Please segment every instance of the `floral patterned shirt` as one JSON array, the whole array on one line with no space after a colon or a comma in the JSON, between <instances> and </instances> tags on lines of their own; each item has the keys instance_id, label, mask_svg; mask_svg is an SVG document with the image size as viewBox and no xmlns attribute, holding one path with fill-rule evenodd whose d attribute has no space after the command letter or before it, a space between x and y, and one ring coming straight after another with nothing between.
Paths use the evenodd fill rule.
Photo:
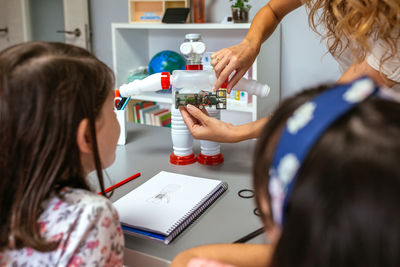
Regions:
<instances>
[{"instance_id":1,"label":"floral patterned shirt","mask_svg":"<svg viewBox=\"0 0 400 267\"><path fill-rule=\"evenodd\" d=\"M38 221L41 235L48 241L60 241L58 248L50 252L40 252L28 247L17 250L7 250L0 253L0 266L10 266L14 267L21 266L27 267L32 266L66 266L70 267L87 266L122 266L123 261L124 241L122 231L117 212L108 199L85 190L80 189L64 188L61 193L62 197L54 196L43 204L44 211L41 215Z\"/></svg>"}]
</instances>

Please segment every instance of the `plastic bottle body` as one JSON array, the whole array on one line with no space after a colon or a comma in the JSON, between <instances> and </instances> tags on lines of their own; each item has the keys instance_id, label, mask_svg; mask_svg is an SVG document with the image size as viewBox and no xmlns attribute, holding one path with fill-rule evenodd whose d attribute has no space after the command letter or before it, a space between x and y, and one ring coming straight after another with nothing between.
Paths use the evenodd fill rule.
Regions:
<instances>
[{"instance_id":1,"label":"plastic bottle body","mask_svg":"<svg viewBox=\"0 0 400 267\"><path fill-rule=\"evenodd\" d=\"M175 70L173 72L171 81L172 85L172 90L173 98L176 92L183 93L199 93L202 91L207 91L211 92L213 87L216 80L215 78L215 74L213 70ZM173 103L175 101L174 97Z\"/></svg>"},{"instance_id":2,"label":"plastic bottle body","mask_svg":"<svg viewBox=\"0 0 400 267\"><path fill-rule=\"evenodd\" d=\"M161 73L156 73L151 75L147 77L142 80L135 80L127 84L124 84L120 86L119 90L122 97L128 97L144 93L145 92L151 92L170 88L171 80L171 75L167 72L163 72Z\"/></svg>"},{"instance_id":3,"label":"plastic bottle body","mask_svg":"<svg viewBox=\"0 0 400 267\"><path fill-rule=\"evenodd\" d=\"M267 85L262 84L254 80L247 79L245 78L241 78L238 82L232 89L235 90L240 91L244 91L251 95L255 95L261 97L267 97L270 91L270 87Z\"/></svg>"},{"instance_id":4,"label":"plastic bottle body","mask_svg":"<svg viewBox=\"0 0 400 267\"><path fill-rule=\"evenodd\" d=\"M200 145L201 151L198 157L198 161L200 164L211 165L216 165L221 163L224 161L224 157L220 151L220 144L216 142L205 140L200 140ZM209 113L210 117L220 120L220 110L218 110L214 107L212 108L206 108L208 113Z\"/></svg>"},{"instance_id":5,"label":"plastic bottle body","mask_svg":"<svg viewBox=\"0 0 400 267\"><path fill-rule=\"evenodd\" d=\"M190 132L186 126L185 123L180 115L180 111L171 106L171 119L173 122L171 125L171 131L172 135L173 147L175 155L182 157L187 156L193 153L192 146L193 148L193 138L190 133Z\"/></svg>"},{"instance_id":6,"label":"plastic bottle body","mask_svg":"<svg viewBox=\"0 0 400 267\"><path fill-rule=\"evenodd\" d=\"M177 165L184 165L191 164L196 162L196 157L193 151L193 138L184 121L179 110L180 109L176 109L174 104L172 104L171 109L171 135L173 146L173 152L170 157L170 163Z\"/></svg>"},{"instance_id":7,"label":"plastic bottle body","mask_svg":"<svg viewBox=\"0 0 400 267\"><path fill-rule=\"evenodd\" d=\"M198 93L202 90L211 92L217 79L214 70L201 70L197 71L189 70L177 70L173 72L171 80L173 92L179 91L179 93ZM231 89L235 90L248 92L249 94L264 97L268 96L270 89L268 85L265 85L258 82L257 81L244 78L240 78L239 82Z\"/></svg>"}]
</instances>

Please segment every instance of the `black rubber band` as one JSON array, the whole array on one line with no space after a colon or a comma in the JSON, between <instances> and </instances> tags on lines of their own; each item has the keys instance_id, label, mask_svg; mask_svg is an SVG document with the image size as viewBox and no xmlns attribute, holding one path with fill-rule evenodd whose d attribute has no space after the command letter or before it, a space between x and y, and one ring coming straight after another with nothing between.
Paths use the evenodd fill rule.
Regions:
<instances>
[{"instance_id":1,"label":"black rubber band","mask_svg":"<svg viewBox=\"0 0 400 267\"><path fill-rule=\"evenodd\" d=\"M243 189L239 191L238 192L238 196L242 198L253 198L255 193L254 194L254 190L248 189Z\"/></svg>"},{"instance_id":2,"label":"black rubber band","mask_svg":"<svg viewBox=\"0 0 400 267\"><path fill-rule=\"evenodd\" d=\"M259 208L255 208L253 211L253 214L257 216L261 216L261 210Z\"/></svg>"}]
</instances>

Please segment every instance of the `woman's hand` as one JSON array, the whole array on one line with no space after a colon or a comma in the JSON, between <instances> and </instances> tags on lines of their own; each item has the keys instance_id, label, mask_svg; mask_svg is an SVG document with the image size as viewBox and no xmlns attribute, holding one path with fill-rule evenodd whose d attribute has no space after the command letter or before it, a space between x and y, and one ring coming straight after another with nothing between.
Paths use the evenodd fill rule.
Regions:
<instances>
[{"instance_id":1,"label":"woman's hand","mask_svg":"<svg viewBox=\"0 0 400 267\"><path fill-rule=\"evenodd\" d=\"M193 258L195 259L191 259L188 264L187 267L234 267L234 265L222 263L217 261L201 258Z\"/></svg>"},{"instance_id":2,"label":"woman's hand","mask_svg":"<svg viewBox=\"0 0 400 267\"><path fill-rule=\"evenodd\" d=\"M201 109L201 110L192 105L187 105L186 109L185 107L180 107L181 114L183 119L192 135L195 139L215 141L216 142L236 142L238 141L236 137L237 132L232 124L221 121L216 119L209 116L205 108Z\"/></svg>"},{"instance_id":3,"label":"woman's hand","mask_svg":"<svg viewBox=\"0 0 400 267\"><path fill-rule=\"evenodd\" d=\"M214 90L221 88L222 84L227 80L232 73L234 73L227 86L228 93L252 65L260 50L261 44L268 39L284 16L302 5L302 0L271 0L263 7L258 11L251 24L249 31L243 41L237 45L217 51L211 56L212 60L211 62L218 78L214 86Z\"/></svg>"},{"instance_id":4,"label":"woman's hand","mask_svg":"<svg viewBox=\"0 0 400 267\"><path fill-rule=\"evenodd\" d=\"M232 73L234 73L229 82L226 89L229 94L233 87L243 76L253 63L258 54L260 49L260 45L255 45L251 43L246 39L245 39L239 44L231 47L225 48L214 53L211 57L211 63L214 68L216 75L218 78L214 86L214 90L221 88L222 84L227 80Z\"/></svg>"},{"instance_id":5,"label":"woman's hand","mask_svg":"<svg viewBox=\"0 0 400 267\"><path fill-rule=\"evenodd\" d=\"M201 110L192 105L187 105L186 108L180 106L182 117L192 135L195 139L208 140L216 142L231 143L238 142L249 139L258 137L268 121L270 117L265 117L249 123L235 126L229 123L218 120L210 117L204 108Z\"/></svg>"}]
</instances>

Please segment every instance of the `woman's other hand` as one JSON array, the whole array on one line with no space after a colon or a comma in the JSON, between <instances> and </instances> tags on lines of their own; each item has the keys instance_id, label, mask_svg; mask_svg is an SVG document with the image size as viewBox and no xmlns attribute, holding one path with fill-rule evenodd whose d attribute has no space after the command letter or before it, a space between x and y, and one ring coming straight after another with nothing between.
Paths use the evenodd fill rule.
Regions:
<instances>
[{"instance_id":1,"label":"woman's other hand","mask_svg":"<svg viewBox=\"0 0 400 267\"><path fill-rule=\"evenodd\" d=\"M231 47L225 48L214 53L211 57L211 63L214 68L216 75L218 78L214 86L214 90L221 88L222 84L227 80L232 73L234 73L229 82L226 89L229 94L233 87L243 76L253 63L259 52L260 46L252 44L246 39L245 39L239 44Z\"/></svg>"}]
</instances>

